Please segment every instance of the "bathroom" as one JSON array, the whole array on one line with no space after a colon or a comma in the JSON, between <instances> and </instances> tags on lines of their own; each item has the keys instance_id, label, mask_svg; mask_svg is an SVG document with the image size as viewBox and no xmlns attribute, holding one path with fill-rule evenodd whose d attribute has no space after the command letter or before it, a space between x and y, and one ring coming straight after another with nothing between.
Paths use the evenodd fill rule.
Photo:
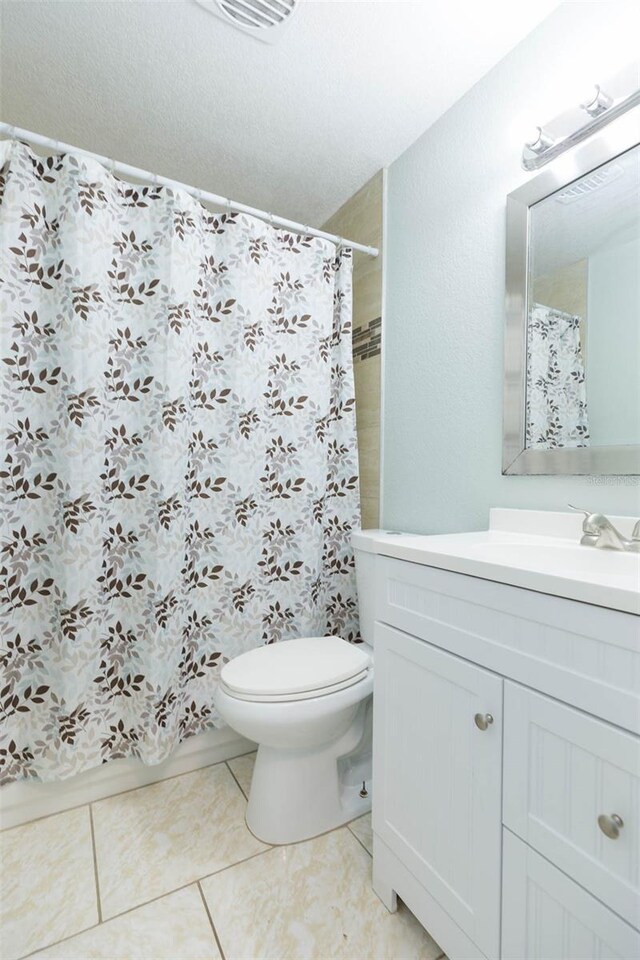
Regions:
<instances>
[{"instance_id":1,"label":"bathroom","mask_svg":"<svg viewBox=\"0 0 640 960\"><path fill-rule=\"evenodd\" d=\"M640 5L634 0L431 3L415 0L0 0L0 499L2 520L0 630L0 958L144 960L640 960Z\"/></svg>"}]
</instances>

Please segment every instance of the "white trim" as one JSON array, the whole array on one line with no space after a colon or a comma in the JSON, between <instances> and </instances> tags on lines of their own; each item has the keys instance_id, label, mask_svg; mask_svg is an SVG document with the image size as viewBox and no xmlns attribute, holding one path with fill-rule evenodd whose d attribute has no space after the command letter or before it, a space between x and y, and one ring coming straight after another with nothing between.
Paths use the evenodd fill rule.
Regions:
<instances>
[{"instance_id":1,"label":"white trim","mask_svg":"<svg viewBox=\"0 0 640 960\"><path fill-rule=\"evenodd\" d=\"M378 523L381 529L383 525L385 492L384 481L385 431L385 369L386 343L387 253L388 249L387 234L388 176L389 167L385 165L382 169L382 225L381 248L382 261L381 282L381 342L380 365L379 400L380 420L380 447L379 470L379 500Z\"/></svg>"},{"instance_id":2,"label":"white trim","mask_svg":"<svg viewBox=\"0 0 640 960\"><path fill-rule=\"evenodd\" d=\"M187 193L200 202L204 202L260 218L271 224L330 241L339 246L345 246L363 253L374 258L378 256L378 249L356 243L338 236L273 214L194 187L94 153L0 121L0 136L26 141L35 146L64 153L70 152L96 161L112 172L128 179L133 178Z\"/></svg>"},{"instance_id":3,"label":"white trim","mask_svg":"<svg viewBox=\"0 0 640 960\"><path fill-rule=\"evenodd\" d=\"M229 727L208 730L181 743L167 760L157 765L147 766L134 759L116 760L62 781L51 782L21 781L10 783L0 789L0 828L5 829L98 800L157 782L241 755L255 749L255 744L239 735Z\"/></svg>"}]
</instances>

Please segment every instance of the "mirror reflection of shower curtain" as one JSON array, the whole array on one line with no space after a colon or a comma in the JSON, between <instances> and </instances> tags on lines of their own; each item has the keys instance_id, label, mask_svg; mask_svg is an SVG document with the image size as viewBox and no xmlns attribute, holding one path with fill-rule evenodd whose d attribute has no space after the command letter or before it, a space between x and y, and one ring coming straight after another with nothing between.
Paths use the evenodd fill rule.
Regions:
<instances>
[{"instance_id":1,"label":"mirror reflection of shower curtain","mask_svg":"<svg viewBox=\"0 0 640 960\"><path fill-rule=\"evenodd\" d=\"M589 429L587 409L585 368L580 335L581 318L537 303L531 308L527 337L526 443L527 448L549 449L565 447L583 447L589 445Z\"/></svg>"}]
</instances>

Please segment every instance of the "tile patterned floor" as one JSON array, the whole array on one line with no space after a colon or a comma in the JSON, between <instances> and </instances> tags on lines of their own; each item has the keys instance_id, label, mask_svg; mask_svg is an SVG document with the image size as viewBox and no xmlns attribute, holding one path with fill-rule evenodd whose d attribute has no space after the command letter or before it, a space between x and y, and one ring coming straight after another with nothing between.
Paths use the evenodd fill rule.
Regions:
<instances>
[{"instance_id":1,"label":"tile patterned floor","mask_svg":"<svg viewBox=\"0 0 640 960\"><path fill-rule=\"evenodd\" d=\"M27 956L44 960L287 960L447 960L434 942L402 904L397 914L388 914L370 886L372 837L370 815L314 840L285 847L270 847L256 840L245 826L244 815L255 755L248 755L1 832L0 960L16 960Z\"/></svg>"},{"instance_id":2,"label":"tile patterned floor","mask_svg":"<svg viewBox=\"0 0 640 960\"><path fill-rule=\"evenodd\" d=\"M93 804L96 857L103 919L106 919L266 850L267 846L256 839L247 828L244 820L245 800L225 763L206 768L103 800Z\"/></svg>"}]
</instances>

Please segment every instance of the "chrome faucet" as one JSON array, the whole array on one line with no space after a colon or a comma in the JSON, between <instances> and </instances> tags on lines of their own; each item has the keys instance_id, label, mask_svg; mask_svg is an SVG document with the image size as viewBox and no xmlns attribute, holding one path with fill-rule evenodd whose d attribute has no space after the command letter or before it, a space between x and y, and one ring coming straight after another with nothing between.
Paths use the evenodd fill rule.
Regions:
<instances>
[{"instance_id":1,"label":"chrome faucet","mask_svg":"<svg viewBox=\"0 0 640 960\"><path fill-rule=\"evenodd\" d=\"M598 513L591 513L583 509L568 504L572 509L584 514L585 518L582 525L583 535L580 541L581 545L596 547L602 549L609 549L627 552L640 552L640 519L635 525L630 539L623 536L605 515Z\"/></svg>"}]
</instances>

